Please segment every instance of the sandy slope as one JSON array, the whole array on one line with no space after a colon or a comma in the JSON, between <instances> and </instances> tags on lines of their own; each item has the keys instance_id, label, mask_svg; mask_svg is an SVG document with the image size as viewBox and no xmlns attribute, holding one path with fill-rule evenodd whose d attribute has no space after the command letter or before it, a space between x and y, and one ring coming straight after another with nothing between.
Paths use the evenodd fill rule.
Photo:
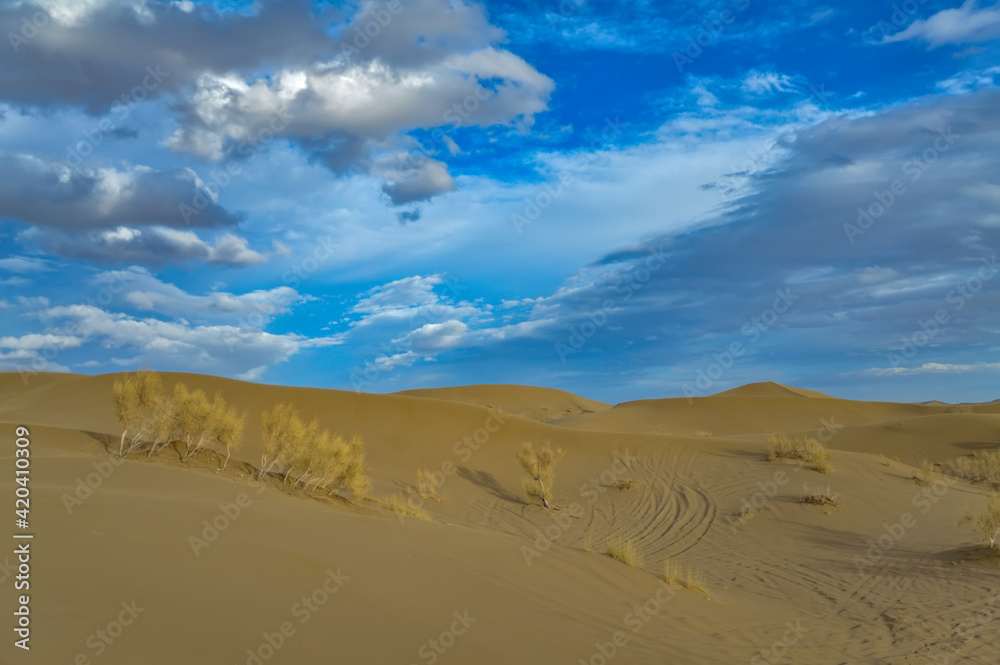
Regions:
<instances>
[{"instance_id":1,"label":"sandy slope","mask_svg":"<svg viewBox=\"0 0 1000 665\"><path fill-rule=\"evenodd\" d=\"M4 495L12 498L13 426L29 425L33 442L33 575L34 649L27 655L0 642L0 662L72 663L79 653L94 663L247 663L249 648L267 663L600 663L617 630L625 640L609 663L840 663L995 662L1000 640L1000 567L975 559L968 530L955 527L961 509L981 503L983 488L956 481L926 489L912 480L913 466L1000 446L1000 404L984 405L973 414L947 413L948 406L852 402L774 384L757 384L707 398L633 402L613 407L558 391L514 386L479 386L379 395L266 386L192 375L164 375L215 392L252 414L240 460L254 464L259 455L258 411L286 398L334 430L367 438L376 496L408 489L418 467L447 473L441 503L425 502L433 521L403 520L372 505L329 504L250 487L239 463L222 475L209 462L183 466L168 456L109 466L101 443L117 431L108 399L113 376L36 375L26 387L18 375L0 375L0 413ZM557 511L524 503L514 451L525 440L552 442L568 451L557 475ZM827 432L837 471L831 475L761 460L768 431L813 434ZM658 584L664 560L671 558L703 572L708 595ZM634 539L645 553L645 570L630 568L598 553L609 535ZM195 554L189 540L240 498L245 505L218 538ZM62 499L101 464L113 470L70 515ZM799 504L803 483L828 485L841 494L841 509ZM98 655L99 636L133 599L142 613ZM769 508L741 524L732 519L744 499ZM265 640L285 623L289 635L271 656ZM10 576L0 583L5 612L14 605ZM871 545L887 527L898 535L885 550ZM630 491L609 487L624 477L637 483ZM301 599L315 592L324 603L306 606ZM438 654L430 640L451 646ZM548 529L552 545L538 538Z\"/></svg>"}]
</instances>

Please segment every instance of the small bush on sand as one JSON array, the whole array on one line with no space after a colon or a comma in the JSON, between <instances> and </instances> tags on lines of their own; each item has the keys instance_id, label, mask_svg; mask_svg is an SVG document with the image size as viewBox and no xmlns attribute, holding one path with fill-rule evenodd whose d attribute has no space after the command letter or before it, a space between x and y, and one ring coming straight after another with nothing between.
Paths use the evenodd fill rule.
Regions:
<instances>
[{"instance_id":1,"label":"small bush on sand","mask_svg":"<svg viewBox=\"0 0 1000 665\"><path fill-rule=\"evenodd\" d=\"M784 435L776 435L772 434L768 436L769 448L768 461L787 460L798 460L810 465L817 471L824 474L834 471L832 464L832 455L820 441L809 437L798 437L794 440Z\"/></svg>"},{"instance_id":2,"label":"small bush on sand","mask_svg":"<svg viewBox=\"0 0 1000 665\"><path fill-rule=\"evenodd\" d=\"M920 470L914 473L913 478L915 480L921 485L926 486L930 486L934 483L938 476L938 471L932 463L925 459L922 463Z\"/></svg>"},{"instance_id":3,"label":"small bush on sand","mask_svg":"<svg viewBox=\"0 0 1000 665\"><path fill-rule=\"evenodd\" d=\"M671 560L667 560L664 565L664 580L671 584L677 584L683 586L688 589L698 591L707 595L706 582L702 573L694 569L685 567L678 562Z\"/></svg>"},{"instance_id":4,"label":"small bush on sand","mask_svg":"<svg viewBox=\"0 0 1000 665\"><path fill-rule=\"evenodd\" d=\"M562 449L553 450L547 441L540 450L535 451L532 443L525 440L517 454L517 458L521 466L531 478L525 480L525 492L529 499L536 498L542 501L545 508L549 508L552 497L552 491L554 476L554 468L557 462L561 460L565 453Z\"/></svg>"},{"instance_id":5,"label":"small bush on sand","mask_svg":"<svg viewBox=\"0 0 1000 665\"><path fill-rule=\"evenodd\" d=\"M609 538L607 542L606 551L606 555L612 558L622 562L632 567L639 568L643 568L644 557L634 541L614 538Z\"/></svg>"},{"instance_id":6,"label":"small bush on sand","mask_svg":"<svg viewBox=\"0 0 1000 665\"><path fill-rule=\"evenodd\" d=\"M615 486L618 490L623 491L633 489L637 486L637 482L630 479L624 479L618 481Z\"/></svg>"},{"instance_id":7,"label":"small bush on sand","mask_svg":"<svg viewBox=\"0 0 1000 665\"><path fill-rule=\"evenodd\" d=\"M705 438L709 438L713 435L711 431L698 430L694 433L698 437Z\"/></svg>"},{"instance_id":8,"label":"small bush on sand","mask_svg":"<svg viewBox=\"0 0 1000 665\"><path fill-rule=\"evenodd\" d=\"M972 455L961 457L949 462L941 469L944 473L971 481L1000 483L1000 450L993 451L976 451Z\"/></svg>"},{"instance_id":9,"label":"small bush on sand","mask_svg":"<svg viewBox=\"0 0 1000 665\"><path fill-rule=\"evenodd\" d=\"M986 505L976 514L969 510L959 518L959 527L969 523L973 524L973 533L979 543L987 546L991 552L1000 552L1000 492L992 492L987 499Z\"/></svg>"},{"instance_id":10,"label":"small bush on sand","mask_svg":"<svg viewBox=\"0 0 1000 665\"><path fill-rule=\"evenodd\" d=\"M972 407L968 405L957 405L946 408L945 413L948 414L970 414L974 413Z\"/></svg>"},{"instance_id":11,"label":"small bush on sand","mask_svg":"<svg viewBox=\"0 0 1000 665\"><path fill-rule=\"evenodd\" d=\"M835 492L828 486L824 488L811 488L804 483L803 488L804 495L800 500L801 503L825 506L840 506L839 494Z\"/></svg>"},{"instance_id":12,"label":"small bush on sand","mask_svg":"<svg viewBox=\"0 0 1000 665\"><path fill-rule=\"evenodd\" d=\"M282 473L283 484L309 492L322 489L331 494L339 494L339 490L346 490L356 497L366 497L370 487L363 440L357 436L347 440L322 428L315 419L308 424L304 423L291 403L280 403L263 414L263 440L264 448L257 480L272 472Z\"/></svg>"},{"instance_id":13,"label":"small bush on sand","mask_svg":"<svg viewBox=\"0 0 1000 665\"><path fill-rule=\"evenodd\" d=\"M123 458L151 438L156 428L156 415L164 400L162 393L162 382L158 374L151 370L140 370L135 373L128 373L115 380L113 387L113 403L116 416L122 428L118 455Z\"/></svg>"},{"instance_id":14,"label":"small bush on sand","mask_svg":"<svg viewBox=\"0 0 1000 665\"><path fill-rule=\"evenodd\" d=\"M377 500L378 505L387 510L401 515L413 517L424 520L431 520L431 515L421 508L410 505L406 498L400 495L390 495Z\"/></svg>"}]
</instances>

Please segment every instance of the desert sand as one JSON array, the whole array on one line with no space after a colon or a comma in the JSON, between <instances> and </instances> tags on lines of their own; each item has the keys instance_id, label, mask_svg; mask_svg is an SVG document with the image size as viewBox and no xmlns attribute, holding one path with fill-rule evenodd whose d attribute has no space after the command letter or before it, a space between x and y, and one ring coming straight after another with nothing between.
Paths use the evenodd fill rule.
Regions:
<instances>
[{"instance_id":1,"label":"desert sand","mask_svg":"<svg viewBox=\"0 0 1000 665\"><path fill-rule=\"evenodd\" d=\"M3 493L13 505L14 431L18 425L30 429L32 457L32 651L16 650L10 628L0 646L0 662L45 664L286 664L741 663L996 663L1000 652L1000 570L956 521L963 508L983 505L986 487L953 478L924 486L913 478L922 461L941 462L1000 446L1000 403L976 405L969 414L938 403L904 404L851 401L770 383L755 384L704 398L649 400L612 406L556 390L516 386L473 386L382 395L268 386L196 375L164 374L164 380L216 392L250 414L243 444L224 473L207 458L183 465L169 449L148 461L142 453L113 466L105 446L120 433L109 397L114 376L38 375L0 374ZM418 467L443 472L442 501L419 501L431 520L400 517L371 502L322 501L284 493L277 482L252 487L247 464L260 464L260 411L285 398L335 432L365 437L375 497L412 491ZM525 500L515 452L524 440L561 447L567 454L557 468L553 510ZM768 433L817 436L832 450L835 472L826 475L788 462L766 462ZM606 540L616 537L635 540L645 558L640 570L603 555ZM662 582L667 559L702 573L704 592ZM15 600L11 546L0 554L4 614L10 619ZM840 506L803 505L803 483L839 492ZM191 541L226 510L225 527L197 553ZM741 521L733 517L744 501L766 508ZM613 487L619 480L632 480L631 490Z\"/></svg>"}]
</instances>

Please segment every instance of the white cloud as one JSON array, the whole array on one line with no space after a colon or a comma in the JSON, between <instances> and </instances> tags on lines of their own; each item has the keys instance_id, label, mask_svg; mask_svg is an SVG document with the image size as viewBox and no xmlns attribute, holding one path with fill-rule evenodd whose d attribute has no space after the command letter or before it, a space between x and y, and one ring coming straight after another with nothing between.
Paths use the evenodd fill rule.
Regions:
<instances>
[{"instance_id":1,"label":"white cloud","mask_svg":"<svg viewBox=\"0 0 1000 665\"><path fill-rule=\"evenodd\" d=\"M293 306L312 299L287 286L257 290L242 294L235 294L222 291L212 291L203 295L195 295L187 292L173 284L163 282L142 267L132 267L126 270L101 273L92 280L96 287L107 287L108 292L120 292L122 301L141 311L148 311L191 319L222 320L247 322L254 327L263 327L278 315L288 313Z\"/></svg>"},{"instance_id":2,"label":"white cloud","mask_svg":"<svg viewBox=\"0 0 1000 665\"><path fill-rule=\"evenodd\" d=\"M942 10L926 19L916 20L903 31L884 37L881 43L892 43L915 39L926 42L931 49L947 44L961 44L985 42L1000 37L1000 6L996 5L980 9L976 0L966 0L960 8Z\"/></svg>"},{"instance_id":3,"label":"white cloud","mask_svg":"<svg viewBox=\"0 0 1000 665\"><path fill-rule=\"evenodd\" d=\"M163 227L135 228L122 226L115 229L85 233L69 233L51 229L30 229L19 235L21 239L36 242L48 252L72 258L86 259L102 263L116 263L127 262L152 265L194 261L203 261L210 264L243 267L267 262L267 256L250 248L247 240L230 233L221 234L212 242L204 240L194 232Z\"/></svg>"},{"instance_id":4,"label":"white cloud","mask_svg":"<svg viewBox=\"0 0 1000 665\"><path fill-rule=\"evenodd\" d=\"M272 334L255 328L232 325L196 325L183 320L166 321L150 317L142 318L111 312L89 305L56 306L39 314L40 319L52 329L52 335L62 334L87 343L98 343L106 349L125 349L135 354L128 363L213 374L235 375L259 370L261 366L269 367L284 362L304 349L342 344L342 336L308 338L294 333Z\"/></svg>"},{"instance_id":5,"label":"white cloud","mask_svg":"<svg viewBox=\"0 0 1000 665\"><path fill-rule=\"evenodd\" d=\"M744 92L759 95L793 91L795 89L795 85L789 76L775 72L764 72L753 70L745 75L741 83L741 87Z\"/></svg>"},{"instance_id":6,"label":"white cloud","mask_svg":"<svg viewBox=\"0 0 1000 665\"><path fill-rule=\"evenodd\" d=\"M51 262L47 260L29 257L17 256L0 259L0 270L11 272L17 274L30 274L49 271L53 270Z\"/></svg>"},{"instance_id":7,"label":"white cloud","mask_svg":"<svg viewBox=\"0 0 1000 665\"><path fill-rule=\"evenodd\" d=\"M929 362L913 368L904 367L872 368L863 373L880 376L925 374L930 373L964 373L976 371L993 371L1000 370L1000 362L991 363L961 364Z\"/></svg>"},{"instance_id":8,"label":"white cloud","mask_svg":"<svg viewBox=\"0 0 1000 665\"><path fill-rule=\"evenodd\" d=\"M0 183L0 216L14 218L29 224L66 229L111 229L122 226L181 226L216 227L236 224L241 218L219 207L216 195L189 169L159 171L143 165L126 165L119 168L71 168L61 163L41 159L31 155L0 153L0 169L5 173ZM192 212L186 216L181 211L182 204L188 206Z\"/></svg>"}]
</instances>

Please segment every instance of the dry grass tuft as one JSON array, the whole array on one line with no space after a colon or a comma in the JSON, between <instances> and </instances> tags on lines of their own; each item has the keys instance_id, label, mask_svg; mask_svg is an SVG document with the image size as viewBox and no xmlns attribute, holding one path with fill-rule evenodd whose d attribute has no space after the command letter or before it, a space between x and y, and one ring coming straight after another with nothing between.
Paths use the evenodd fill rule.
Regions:
<instances>
[{"instance_id":1,"label":"dry grass tuft","mask_svg":"<svg viewBox=\"0 0 1000 665\"><path fill-rule=\"evenodd\" d=\"M709 438L712 436L712 432L710 431L697 430L695 433L696 437Z\"/></svg>"},{"instance_id":2,"label":"dry grass tuft","mask_svg":"<svg viewBox=\"0 0 1000 665\"><path fill-rule=\"evenodd\" d=\"M607 542L606 555L624 563L632 567L639 568L643 567L644 558L635 541L613 538L609 538Z\"/></svg>"},{"instance_id":3,"label":"dry grass tuft","mask_svg":"<svg viewBox=\"0 0 1000 665\"><path fill-rule=\"evenodd\" d=\"M417 492L422 499L429 499L441 503L442 499L441 495L437 492L433 473L423 469L418 469L417 474Z\"/></svg>"},{"instance_id":4,"label":"dry grass tuft","mask_svg":"<svg viewBox=\"0 0 1000 665\"><path fill-rule=\"evenodd\" d=\"M824 488L812 488L804 484L803 486L804 496L799 500L802 503L825 506L840 506L839 498L839 494L835 492L828 486Z\"/></svg>"},{"instance_id":5,"label":"dry grass tuft","mask_svg":"<svg viewBox=\"0 0 1000 665\"><path fill-rule=\"evenodd\" d=\"M960 457L953 462L949 461L941 471L946 474L972 481L1000 483L1000 450L973 453L971 456Z\"/></svg>"},{"instance_id":6,"label":"dry grass tuft","mask_svg":"<svg viewBox=\"0 0 1000 665\"><path fill-rule=\"evenodd\" d=\"M1000 492L992 492L988 497L986 505L980 512L974 514L969 510L959 518L959 527L969 523L973 523L973 532L978 542L987 546L992 554L1000 551Z\"/></svg>"},{"instance_id":7,"label":"dry grass tuft","mask_svg":"<svg viewBox=\"0 0 1000 665\"><path fill-rule=\"evenodd\" d=\"M666 582L683 586L688 589L697 591L707 595L706 582L703 574L698 570L691 568L686 568L678 562L671 560L667 560L664 565L664 578Z\"/></svg>"},{"instance_id":8,"label":"dry grass tuft","mask_svg":"<svg viewBox=\"0 0 1000 665\"><path fill-rule=\"evenodd\" d=\"M385 509L398 514L413 517L424 520L431 520L431 515L419 507L411 506L405 497L398 495L392 495L377 499L378 505Z\"/></svg>"},{"instance_id":9,"label":"dry grass tuft","mask_svg":"<svg viewBox=\"0 0 1000 665\"><path fill-rule=\"evenodd\" d=\"M638 484L630 479L622 479L624 480L619 480L615 486L618 490L622 491L632 489L636 487Z\"/></svg>"},{"instance_id":10,"label":"dry grass tuft","mask_svg":"<svg viewBox=\"0 0 1000 665\"><path fill-rule=\"evenodd\" d=\"M833 472L832 455L820 441L809 437L798 437L793 440L784 435L776 435L772 434L768 436L769 448L768 461L789 460L798 460L812 466L817 472L825 474Z\"/></svg>"}]
</instances>

